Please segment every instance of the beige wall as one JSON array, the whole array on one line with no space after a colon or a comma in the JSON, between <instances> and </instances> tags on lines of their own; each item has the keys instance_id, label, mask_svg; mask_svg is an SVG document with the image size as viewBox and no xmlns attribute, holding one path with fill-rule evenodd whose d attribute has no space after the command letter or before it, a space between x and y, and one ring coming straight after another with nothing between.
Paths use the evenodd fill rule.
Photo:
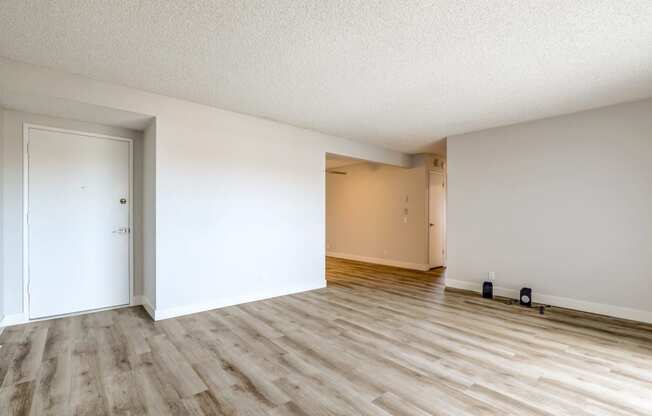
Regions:
<instances>
[{"instance_id":1,"label":"beige wall","mask_svg":"<svg viewBox=\"0 0 652 416\"><path fill-rule=\"evenodd\" d=\"M326 174L326 241L328 254L336 256L363 259L371 261L392 263L412 268L428 268L428 235L427 200L428 168L426 159L415 158L416 166L410 169L367 163L357 164L335 169L347 173L346 175ZM405 216L405 208L409 212Z\"/></svg>"},{"instance_id":2,"label":"beige wall","mask_svg":"<svg viewBox=\"0 0 652 416\"><path fill-rule=\"evenodd\" d=\"M448 285L478 290L488 271L496 272L495 285L505 293L513 296L522 285L534 288L534 299L553 304L652 322L652 100L638 102L452 137L448 141Z\"/></svg>"}]
</instances>

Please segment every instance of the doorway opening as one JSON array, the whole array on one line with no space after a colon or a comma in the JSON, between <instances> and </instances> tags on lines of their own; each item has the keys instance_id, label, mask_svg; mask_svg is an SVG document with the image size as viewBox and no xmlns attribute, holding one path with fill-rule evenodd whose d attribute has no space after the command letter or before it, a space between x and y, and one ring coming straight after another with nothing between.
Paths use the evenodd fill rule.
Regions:
<instances>
[{"instance_id":1,"label":"doorway opening","mask_svg":"<svg viewBox=\"0 0 652 416\"><path fill-rule=\"evenodd\" d=\"M325 246L327 257L337 258L419 271L446 267L446 175L444 158L433 154L419 154L413 156L412 165L408 167L394 166L335 155L326 154Z\"/></svg>"}]
</instances>

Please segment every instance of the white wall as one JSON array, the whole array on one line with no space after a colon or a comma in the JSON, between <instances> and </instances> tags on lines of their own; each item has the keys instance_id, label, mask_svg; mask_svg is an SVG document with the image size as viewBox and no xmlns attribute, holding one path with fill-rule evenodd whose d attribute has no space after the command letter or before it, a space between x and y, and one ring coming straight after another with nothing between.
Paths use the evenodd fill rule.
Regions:
<instances>
[{"instance_id":1,"label":"white wall","mask_svg":"<svg viewBox=\"0 0 652 416\"><path fill-rule=\"evenodd\" d=\"M111 135L134 139L134 236L134 271L135 295L140 295L142 291L142 239L141 235L142 203L140 196L142 192L142 146L141 133L137 131L34 114L6 110L3 117L4 155L2 166L3 177L2 208L3 269L5 296L5 314L15 322L16 315L23 316L23 275L22 271L23 219L23 123L30 123L59 128Z\"/></svg>"},{"instance_id":2,"label":"white wall","mask_svg":"<svg viewBox=\"0 0 652 416\"><path fill-rule=\"evenodd\" d=\"M652 322L652 99L569 115L448 138L449 192L448 218L449 252L448 285L478 290L488 271L496 271L496 285L505 293L513 295L518 288L528 285L534 289L535 299L552 304Z\"/></svg>"},{"instance_id":3,"label":"white wall","mask_svg":"<svg viewBox=\"0 0 652 416\"><path fill-rule=\"evenodd\" d=\"M362 163L334 169L347 175L326 174L326 242L328 255L402 267L425 270L429 269L428 248L428 176L429 166L421 164L408 169L368 163ZM409 212L405 216L405 208Z\"/></svg>"},{"instance_id":4,"label":"white wall","mask_svg":"<svg viewBox=\"0 0 652 416\"><path fill-rule=\"evenodd\" d=\"M5 315L5 290L4 267L4 234L3 230L4 216L3 192L4 186L4 155L4 109L0 106L0 327L2 327L2 322Z\"/></svg>"},{"instance_id":5,"label":"white wall","mask_svg":"<svg viewBox=\"0 0 652 416\"><path fill-rule=\"evenodd\" d=\"M411 161L408 155L286 125L183 101L0 59L0 89L35 95L46 94L88 104L156 116L155 172L156 195L155 216L155 301L157 319L230 304L325 286L324 265L324 197L325 193L324 158L326 152L407 167Z\"/></svg>"},{"instance_id":6,"label":"white wall","mask_svg":"<svg viewBox=\"0 0 652 416\"><path fill-rule=\"evenodd\" d=\"M143 220L143 303L151 315L155 315L156 301L156 120L153 120L149 126L145 129L143 136L143 196L142 194L143 206L142 214Z\"/></svg>"}]
</instances>

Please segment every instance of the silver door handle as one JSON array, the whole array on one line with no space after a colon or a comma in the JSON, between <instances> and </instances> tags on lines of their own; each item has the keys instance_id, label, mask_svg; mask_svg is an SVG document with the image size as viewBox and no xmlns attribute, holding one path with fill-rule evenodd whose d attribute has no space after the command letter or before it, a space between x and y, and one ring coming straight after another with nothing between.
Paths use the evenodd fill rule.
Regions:
<instances>
[{"instance_id":1,"label":"silver door handle","mask_svg":"<svg viewBox=\"0 0 652 416\"><path fill-rule=\"evenodd\" d=\"M127 227L120 227L112 232L112 233L116 234L124 234L129 233L129 228Z\"/></svg>"}]
</instances>

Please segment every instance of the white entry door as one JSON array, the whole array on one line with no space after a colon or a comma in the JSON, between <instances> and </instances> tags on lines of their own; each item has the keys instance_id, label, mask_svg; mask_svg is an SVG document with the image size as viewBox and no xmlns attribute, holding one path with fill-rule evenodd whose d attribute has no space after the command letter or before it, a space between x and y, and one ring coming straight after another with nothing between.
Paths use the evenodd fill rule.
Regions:
<instances>
[{"instance_id":1,"label":"white entry door","mask_svg":"<svg viewBox=\"0 0 652 416\"><path fill-rule=\"evenodd\" d=\"M26 125L28 153L27 171L28 277L29 317L33 319L130 304L130 193L131 141L99 137Z\"/></svg>"},{"instance_id":2,"label":"white entry door","mask_svg":"<svg viewBox=\"0 0 652 416\"><path fill-rule=\"evenodd\" d=\"M433 172L431 171L429 181L429 262L431 267L440 267L445 265L445 209L446 205L445 200L445 182L444 175Z\"/></svg>"}]
</instances>

